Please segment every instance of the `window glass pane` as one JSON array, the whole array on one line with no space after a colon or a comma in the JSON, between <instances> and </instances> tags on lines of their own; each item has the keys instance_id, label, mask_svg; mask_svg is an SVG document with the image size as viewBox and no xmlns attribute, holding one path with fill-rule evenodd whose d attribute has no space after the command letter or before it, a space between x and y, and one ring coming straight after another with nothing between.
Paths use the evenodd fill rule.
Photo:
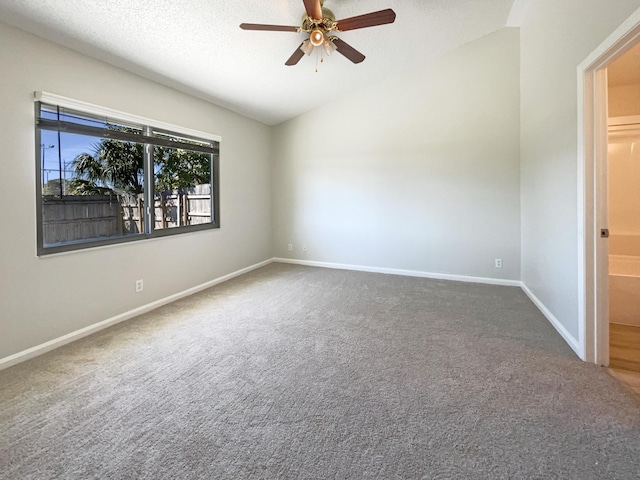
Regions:
<instances>
[{"instance_id":1,"label":"window glass pane","mask_svg":"<svg viewBox=\"0 0 640 480\"><path fill-rule=\"evenodd\" d=\"M143 197L144 189L143 144L62 132L41 130L42 233L44 247L144 233Z\"/></svg>"},{"instance_id":2,"label":"window glass pane","mask_svg":"<svg viewBox=\"0 0 640 480\"><path fill-rule=\"evenodd\" d=\"M45 104L41 104L40 113L41 118L49 120L57 120L87 126L125 131L129 133L138 134L142 135L143 131L143 127L138 125L128 124L120 121L79 112L61 107L58 107Z\"/></svg>"},{"instance_id":3,"label":"window glass pane","mask_svg":"<svg viewBox=\"0 0 640 480\"><path fill-rule=\"evenodd\" d=\"M41 141L38 150L38 165L41 196L39 200L38 254L52 253L157 236L219 227L219 216L217 178L219 142L186 134L167 131L148 125L135 124L101 115L101 109L96 107L88 113L38 102L39 111L35 125Z\"/></svg>"},{"instance_id":4,"label":"window glass pane","mask_svg":"<svg viewBox=\"0 0 640 480\"><path fill-rule=\"evenodd\" d=\"M152 133L154 137L161 139L184 143L206 147L213 147L212 141L198 139L190 137L179 135L175 133L156 130L153 130Z\"/></svg>"},{"instance_id":5,"label":"window glass pane","mask_svg":"<svg viewBox=\"0 0 640 480\"><path fill-rule=\"evenodd\" d=\"M160 147L154 147L154 228L161 229L211 223L212 219L212 198L211 179L212 155L188 150Z\"/></svg>"}]
</instances>

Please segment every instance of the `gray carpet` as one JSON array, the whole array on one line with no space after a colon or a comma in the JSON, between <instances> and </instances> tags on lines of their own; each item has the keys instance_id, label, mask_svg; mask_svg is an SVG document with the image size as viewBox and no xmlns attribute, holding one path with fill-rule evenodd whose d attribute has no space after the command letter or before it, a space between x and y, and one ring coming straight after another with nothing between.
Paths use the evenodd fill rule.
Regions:
<instances>
[{"instance_id":1,"label":"gray carpet","mask_svg":"<svg viewBox=\"0 0 640 480\"><path fill-rule=\"evenodd\" d=\"M468 284L386 275L273 264L1 372L0 373L0 479L47 478L76 479L254 479L410 478L415 479L631 479L640 478L640 409L630 396L604 369L580 362L519 288Z\"/></svg>"}]
</instances>

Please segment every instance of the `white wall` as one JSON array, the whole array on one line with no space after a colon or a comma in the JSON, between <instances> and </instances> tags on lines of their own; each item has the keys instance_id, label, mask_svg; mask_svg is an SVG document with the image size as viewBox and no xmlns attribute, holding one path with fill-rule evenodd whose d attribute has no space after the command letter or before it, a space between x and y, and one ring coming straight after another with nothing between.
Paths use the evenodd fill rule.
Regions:
<instances>
[{"instance_id":1,"label":"white wall","mask_svg":"<svg viewBox=\"0 0 640 480\"><path fill-rule=\"evenodd\" d=\"M625 86L610 87L608 90L608 112L610 117L626 116L635 115L640 115L640 85L623 85Z\"/></svg>"},{"instance_id":2,"label":"white wall","mask_svg":"<svg viewBox=\"0 0 640 480\"><path fill-rule=\"evenodd\" d=\"M614 1L592 0L539 0L532 3L521 30L521 105L522 281L577 341L578 335L578 315L577 238L577 66L611 33L640 6L640 0L618 0Z\"/></svg>"},{"instance_id":3,"label":"white wall","mask_svg":"<svg viewBox=\"0 0 640 480\"><path fill-rule=\"evenodd\" d=\"M504 29L454 51L418 70L396 74L390 79L339 100L274 128L274 166L273 179L274 253L280 257L447 274L520 280L519 142L519 62L517 29ZM503 269L494 268L495 257L503 258ZM294 252L287 252L287 243L294 243Z\"/></svg>"},{"instance_id":4,"label":"white wall","mask_svg":"<svg viewBox=\"0 0 640 480\"><path fill-rule=\"evenodd\" d=\"M640 145L640 127L632 130L619 131L609 135L608 157L607 162L608 226L610 231L609 250L609 255L637 255L640 250L640 186L640 153L637 149ZM632 116L640 115L640 85L634 84L608 88L608 109L609 117ZM611 301L611 309L616 306ZM634 312L640 312L639 308Z\"/></svg>"},{"instance_id":5,"label":"white wall","mask_svg":"<svg viewBox=\"0 0 640 480\"><path fill-rule=\"evenodd\" d=\"M630 131L609 133L607 185L608 201L608 225L611 236L630 236L629 240L633 239L637 246L634 250L640 251L640 150L640 127ZM625 253L616 249L617 243L610 242L609 253L615 255Z\"/></svg>"},{"instance_id":6,"label":"white wall","mask_svg":"<svg viewBox=\"0 0 640 480\"><path fill-rule=\"evenodd\" d=\"M0 23L0 100L2 124L0 130L2 205L0 264L0 359L251 265L271 258L270 129L262 124L157 84ZM35 153L33 92L39 89L180 126L221 135L221 229L39 258L36 254L36 236ZM145 290L134 294L134 281L143 277Z\"/></svg>"}]
</instances>

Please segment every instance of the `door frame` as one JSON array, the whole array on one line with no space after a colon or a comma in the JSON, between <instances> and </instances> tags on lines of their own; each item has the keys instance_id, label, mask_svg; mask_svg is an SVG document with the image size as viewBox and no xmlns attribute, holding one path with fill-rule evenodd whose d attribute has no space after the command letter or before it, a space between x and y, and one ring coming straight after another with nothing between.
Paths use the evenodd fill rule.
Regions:
<instances>
[{"instance_id":1,"label":"door frame","mask_svg":"<svg viewBox=\"0 0 640 480\"><path fill-rule=\"evenodd\" d=\"M600 237L600 228L607 228L607 200L606 195L608 132L607 105L607 66L640 41L640 9L638 9L577 67L578 85L578 274L579 289L578 293L579 335L580 357L585 361L604 366L609 364L608 282L608 241Z\"/></svg>"}]
</instances>

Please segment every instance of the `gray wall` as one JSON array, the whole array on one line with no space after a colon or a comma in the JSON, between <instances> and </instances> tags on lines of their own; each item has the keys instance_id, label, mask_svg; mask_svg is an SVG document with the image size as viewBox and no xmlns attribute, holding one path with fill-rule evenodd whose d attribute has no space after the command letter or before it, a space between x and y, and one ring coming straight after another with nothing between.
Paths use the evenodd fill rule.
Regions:
<instances>
[{"instance_id":1,"label":"gray wall","mask_svg":"<svg viewBox=\"0 0 640 480\"><path fill-rule=\"evenodd\" d=\"M274 252L279 257L459 275L520 280L519 133L519 38L517 29L504 29L457 49L416 70L400 73L385 81L310 112L274 128L273 186ZM503 269L494 268L495 257L503 258ZM286 250L290 241L294 246L293 253Z\"/></svg>"},{"instance_id":2,"label":"gray wall","mask_svg":"<svg viewBox=\"0 0 640 480\"><path fill-rule=\"evenodd\" d=\"M577 341L578 336L578 286L577 177L577 67L611 33L640 6L640 0L603 1L599 0L540 0L533 2L521 31L521 146L522 174L521 181L522 203L522 281Z\"/></svg>"},{"instance_id":3,"label":"gray wall","mask_svg":"<svg viewBox=\"0 0 640 480\"><path fill-rule=\"evenodd\" d=\"M72 51L0 23L0 98L2 125L0 136L3 212L0 258L0 359L61 336L271 258L270 128L259 123ZM175 125L221 135L221 229L38 258L36 254L36 234L35 155L33 91L46 91ZM138 278L144 279L144 292L136 294L134 285ZM21 199L8 205L5 199Z\"/></svg>"}]
</instances>

